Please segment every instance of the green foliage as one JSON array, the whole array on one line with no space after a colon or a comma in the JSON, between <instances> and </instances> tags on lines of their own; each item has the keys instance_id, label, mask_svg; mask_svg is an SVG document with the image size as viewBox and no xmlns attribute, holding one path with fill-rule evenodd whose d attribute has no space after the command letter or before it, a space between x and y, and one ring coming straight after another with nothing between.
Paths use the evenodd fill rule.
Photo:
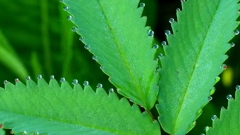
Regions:
<instances>
[{"instance_id":1,"label":"green foliage","mask_svg":"<svg viewBox=\"0 0 240 135\"><path fill-rule=\"evenodd\" d=\"M0 129L0 135L5 135L5 131L2 129Z\"/></svg>"},{"instance_id":2,"label":"green foliage","mask_svg":"<svg viewBox=\"0 0 240 135\"><path fill-rule=\"evenodd\" d=\"M119 101L117 95L113 92L108 95L106 93L102 87L97 88L95 93L86 81L85 82L84 91L75 79L73 82L74 86L73 90L70 85L62 78L61 88L55 79L50 80L48 85L40 76L37 85L32 80L28 78L26 86L17 80L15 85L5 81L5 89L0 88L0 118L5 128L12 128L13 132L17 133L25 131L28 133L35 133L33 132L43 133L63 135L70 134L117 134L121 135L126 134L159 134L159 126L157 121L153 122L147 113L141 113L138 106L134 105L130 106L129 102L124 97Z\"/></svg>"},{"instance_id":3,"label":"green foliage","mask_svg":"<svg viewBox=\"0 0 240 135\"><path fill-rule=\"evenodd\" d=\"M154 33L151 29L155 29L156 20L154 19L157 14L151 14L149 23L151 28L146 26L146 17L142 17L145 4L137 0L119 0L115 1L107 0L60 0L60 2L43 0L39 1L20 1L10 0L0 2L1 9L10 13L0 12L0 17L4 19L0 23L0 52L1 56L0 63L1 79L10 79L14 77L8 73L13 73L23 80L28 74L34 76L41 74L46 77L56 73L56 78L64 77L71 79L78 78L79 80L73 80L73 88L62 78L59 85L52 75L49 84L44 81L40 75L36 83L28 77L25 85L16 78L15 85L4 80L4 88L0 88L0 128L11 129L14 134L120 134L148 134L159 135L162 128L166 133L178 135L186 134L195 126L197 118L201 115L202 109L206 110L205 114L216 113L216 106L211 102L208 107L202 108L212 99L211 95L215 92L214 84L221 79L217 76L227 67L223 63L227 58L226 52L234 45L229 41L240 32L235 30L238 25L236 19L238 18L239 0L182 0L182 10L177 10L177 21L170 19L173 32L165 31L167 42L162 42L163 48L156 45L159 39L153 41ZM213 128L206 126L207 134L240 134L238 117L240 117L239 111L239 91L237 91L235 100L230 98L228 109L221 111L220 119L213 117ZM86 80L83 88L77 83L88 79L93 87L100 80L106 88L114 86L116 93L111 90L108 95L102 87L102 84L98 84L96 90L91 88ZM145 9L151 12L157 10L156 1L152 0L145 0L147 6L154 5ZM9 9L15 10L19 15L13 16ZM200 129L191 134L198 134L204 130ZM91 52L93 56L82 49L84 48ZM21 4L21 9L16 8ZM107 81L107 75L111 84ZM200 120L210 119L206 117ZM9 71L4 72L6 67ZM74 23L74 28L70 22ZM21 34L17 34L19 29ZM79 34L80 38L75 35ZM232 72L232 68L228 72Z\"/></svg>"},{"instance_id":4,"label":"green foliage","mask_svg":"<svg viewBox=\"0 0 240 135\"><path fill-rule=\"evenodd\" d=\"M1 63L2 63L7 67L17 74L19 77L24 78L26 75L27 77L27 71L23 65L19 60L16 53L15 52L6 39L1 31L0 32L0 55L2 56L6 56L4 57L0 57L0 59ZM14 67L18 67L17 69Z\"/></svg>"},{"instance_id":5,"label":"green foliage","mask_svg":"<svg viewBox=\"0 0 240 135\"><path fill-rule=\"evenodd\" d=\"M178 22L172 22L173 35L166 32L169 46L164 46L165 57L161 58L162 69L160 71L160 82L159 84L160 88L157 108L161 116L159 120L164 130L171 134L184 134L193 127L196 119L201 113L201 108L209 102L210 91L213 89L213 85L216 83L215 79L224 69L223 62L227 57L225 54L227 50L231 48L231 46L228 42L234 37L234 31L238 25L236 20L239 15L237 12L232 12L238 10L238 0L227 0L229 1L217 0L211 1L207 0L199 2L198 0L192 0L182 3L183 11L177 12Z\"/></svg>"},{"instance_id":6,"label":"green foliage","mask_svg":"<svg viewBox=\"0 0 240 135\"><path fill-rule=\"evenodd\" d=\"M157 74L155 71L157 63L154 59L154 55L155 49L151 46L153 38L146 33L150 31L148 27L145 27L146 21L146 17L140 18L144 7L137 8L139 0L106 1L106 0L101 1L69 0L64 0L67 10L72 15L70 17L72 21L76 26L71 29L79 34L80 34L86 49L93 53L96 61L101 64L103 72L104 72L110 76L109 80L118 88L118 92L128 98L132 101L144 107L145 109L150 110L156 101L156 97L158 92L157 87ZM94 34L95 38L91 38Z\"/></svg>"},{"instance_id":7,"label":"green foliage","mask_svg":"<svg viewBox=\"0 0 240 135\"><path fill-rule=\"evenodd\" d=\"M214 117L213 115L213 127L211 128L207 131L207 135L238 135L240 132L240 114L239 110L240 98L240 87L239 84L236 88L237 90L235 94L235 99L233 99L231 95L228 95L227 97L229 101L228 104L228 108L226 109L223 107L222 107L220 115L220 119ZM208 130L208 127L207 128Z\"/></svg>"}]
</instances>

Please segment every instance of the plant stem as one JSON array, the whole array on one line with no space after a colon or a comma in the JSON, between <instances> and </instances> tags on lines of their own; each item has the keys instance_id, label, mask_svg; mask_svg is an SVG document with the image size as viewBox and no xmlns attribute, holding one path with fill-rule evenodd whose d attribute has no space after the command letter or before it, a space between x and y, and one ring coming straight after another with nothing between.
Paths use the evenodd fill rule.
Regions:
<instances>
[{"instance_id":1,"label":"plant stem","mask_svg":"<svg viewBox=\"0 0 240 135\"><path fill-rule=\"evenodd\" d=\"M150 110L147 110L148 115L149 114L153 121L155 120Z\"/></svg>"}]
</instances>

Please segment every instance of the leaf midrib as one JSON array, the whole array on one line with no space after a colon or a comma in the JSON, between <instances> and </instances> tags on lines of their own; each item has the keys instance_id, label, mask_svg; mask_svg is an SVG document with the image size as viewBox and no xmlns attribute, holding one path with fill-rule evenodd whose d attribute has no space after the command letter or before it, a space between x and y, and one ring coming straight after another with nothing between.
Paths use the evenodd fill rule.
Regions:
<instances>
[{"instance_id":1,"label":"leaf midrib","mask_svg":"<svg viewBox=\"0 0 240 135\"><path fill-rule=\"evenodd\" d=\"M100 0L97 0L100 8L101 10L107 25L109 30L111 34L113 39L114 39L115 43L116 46L123 61L125 65L128 70L129 74L133 81L131 82L134 84L135 88L137 88L136 90L141 99L141 100L144 104L145 107L147 107L147 104L143 101L145 101L142 92L140 91L140 87L137 83L132 71L131 70L128 62L127 61L127 60L123 54L124 54L120 47L120 45L117 39L116 38L115 34L114 33L112 28L111 30L111 26L108 21L104 11L101 4ZM136 95L135 97L137 97Z\"/></svg>"},{"instance_id":2,"label":"leaf midrib","mask_svg":"<svg viewBox=\"0 0 240 135\"><path fill-rule=\"evenodd\" d=\"M178 111L179 113L177 114L181 114L180 112L182 112L183 107L182 107L184 104L186 97L188 94L189 90L188 90L192 81L191 81L193 77L198 64L197 64L200 58L200 55L199 54L202 54L203 48L205 44L206 39L210 32L208 31L206 35L205 34L204 39L201 46L199 50L199 52L196 59L196 61L194 65L194 67L191 73L190 78L187 85L186 90L186 92L182 95L184 95L183 98L182 102L180 104L179 111ZM208 26L208 30L210 30L213 25L211 25L213 21L214 22L217 11L218 13L220 3L219 3L216 9L215 13L212 18L210 25ZM175 124L173 129L175 129L174 131L178 131L176 129L177 129L177 125L176 127L177 124ZM176 122L177 123L179 123L179 117L177 117Z\"/></svg>"},{"instance_id":3,"label":"leaf midrib","mask_svg":"<svg viewBox=\"0 0 240 135\"><path fill-rule=\"evenodd\" d=\"M49 117L41 117L28 114L14 112L10 111L10 112L13 116L14 114L21 115L23 116L21 117L34 117L31 119L40 119L45 120L51 122L49 121L53 121L62 125L62 124L75 126L78 127L84 127L100 131L102 131L110 133L116 134L116 131L114 130L106 129L95 126L94 127L90 125L84 124L83 122L79 123L81 122L77 123L71 123L66 121L62 121L59 119L52 119ZM0 110L0 114L2 112L8 113L9 115L9 112L7 111ZM117 133L119 133L118 131Z\"/></svg>"}]
</instances>

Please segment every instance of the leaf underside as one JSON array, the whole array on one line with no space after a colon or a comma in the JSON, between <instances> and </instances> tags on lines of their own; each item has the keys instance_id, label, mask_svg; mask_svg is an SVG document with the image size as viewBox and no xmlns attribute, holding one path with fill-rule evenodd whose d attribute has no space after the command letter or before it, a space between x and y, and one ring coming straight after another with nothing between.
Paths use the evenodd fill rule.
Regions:
<instances>
[{"instance_id":1,"label":"leaf underside","mask_svg":"<svg viewBox=\"0 0 240 135\"><path fill-rule=\"evenodd\" d=\"M119 93L148 110L153 107L157 97L158 91L157 83L158 75L155 71L157 66L157 61L154 61L154 54L156 50L152 48L153 37L148 35L149 28L145 27L146 21L146 17L141 18L143 7L138 7L139 0L93 0L89 1L83 0L64 0L64 4L66 4L67 10L72 17L72 21L76 26L76 31L81 37L82 41L85 45L85 48L89 50L94 55L94 59L102 66L103 72L110 76L109 80L117 87Z\"/></svg>"},{"instance_id":2,"label":"leaf underside","mask_svg":"<svg viewBox=\"0 0 240 135\"><path fill-rule=\"evenodd\" d=\"M39 79L37 84L31 80L27 80L27 84L26 86L18 80L15 85L9 82L5 84L5 89L0 87L0 123L5 128L11 128L14 133L34 133L54 135L56 134L60 135L75 134L102 134L106 135L119 134L119 135L126 134L160 134L158 122L157 121L153 122L147 113L141 113L137 105L130 105L128 101L124 98L119 100L115 92L107 94L103 88L97 88L95 93L89 85L85 86L83 90L79 84L75 84L73 89L66 81L62 82L60 87L56 79L51 79L48 85L43 79Z\"/></svg>"},{"instance_id":3,"label":"leaf underside","mask_svg":"<svg viewBox=\"0 0 240 135\"><path fill-rule=\"evenodd\" d=\"M240 113L239 109L240 101L240 90L237 90L235 93L235 99L231 98L229 102L228 101L228 106L227 110L223 108L222 110L221 108L220 119L218 119L218 118L213 121L213 128L209 128L208 132L207 130L207 135L240 135Z\"/></svg>"},{"instance_id":4,"label":"leaf underside","mask_svg":"<svg viewBox=\"0 0 240 135\"><path fill-rule=\"evenodd\" d=\"M160 88L158 99L159 104L156 106L160 115L159 120L164 130L171 134L184 134L194 127L194 122L201 113L201 108L209 102L208 98L215 83L215 78L223 71L224 67L222 64L227 58L225 54L232 46L228 43L234 36L234 31L238 24L236 20L238 16L238 0L189 0L182 3L182 11L177 11L177 21L171 22L173 34L167 35L168 45L164 46L165 56L161 58L162 69L160 69L160 74L161 78L159 84Z\"/></svg>"}]
</instances>

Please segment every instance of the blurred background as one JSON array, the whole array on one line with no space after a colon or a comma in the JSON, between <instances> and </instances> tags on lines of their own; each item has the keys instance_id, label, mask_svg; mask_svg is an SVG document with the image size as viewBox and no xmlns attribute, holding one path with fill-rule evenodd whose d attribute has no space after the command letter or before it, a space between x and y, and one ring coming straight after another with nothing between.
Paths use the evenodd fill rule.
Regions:
<instances>
[{"instance_id":1,"label":"blurred background","mask_svg":"<svg viewBox=\"0 0 240 135\"><path fill-rule=\"evenodd\" d=\"M99 69L100 65L93 60L92 59L92 55L88 51L84 49L84 45L79 40L79 35L71 31L73 24L67 19L68 15L63 9L64 5L59 2L59 0L41 0L37 1L21 0L22 1L10 0L5 1L3 0L0 3L0 82L6 80L13 83L16 78L19 78L24 83L27 76L31 76L32 80L37 80L36 77L41 74L46 81L49 81L50 75L54 75L57 80L61 80L59 79L64 76L69 83L74 79L78 79L80 83L86 80L89 81L92 87L96 86L98 83L102 83L105 89L109 89L113 87L108 81L108 77ZM220 75L221 79L216 85L216 91L211 102L203 109L203 113L197 121L195 128L188 134L193 135L204 133L204 126L211 126L211 118L215 113L219 118L219 111L222 106L227 107L226 95L232 94L234 98L235 86L240 83L240 52L240 42L239 37L235 37L231 42L235 42L235 47L228 51L229 59L224 63L228 65L228 68ZM147 25L151 27L155 32L156 43L166 40L164 33L165 30L171 29L169 22L169 18L173 18L177 21L176 14L176 9L181 8L181 4L179 0L140 0L146 4L143 15L148 17ZM10 130L6 130L6 134L9 134ZM3 87L3 82L0 86Z\"/></svg>"}]
</instances>

